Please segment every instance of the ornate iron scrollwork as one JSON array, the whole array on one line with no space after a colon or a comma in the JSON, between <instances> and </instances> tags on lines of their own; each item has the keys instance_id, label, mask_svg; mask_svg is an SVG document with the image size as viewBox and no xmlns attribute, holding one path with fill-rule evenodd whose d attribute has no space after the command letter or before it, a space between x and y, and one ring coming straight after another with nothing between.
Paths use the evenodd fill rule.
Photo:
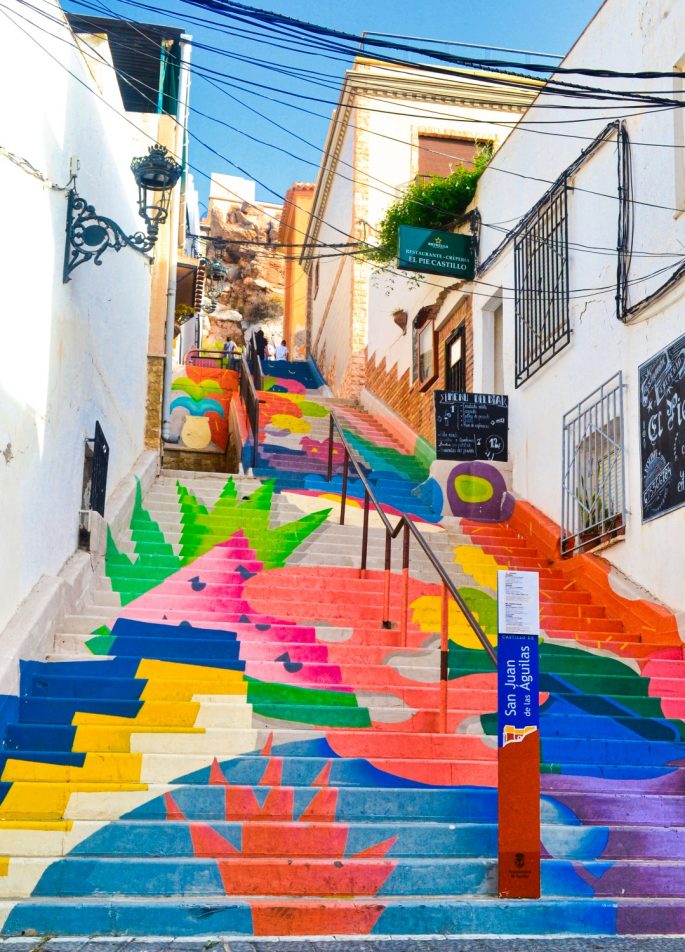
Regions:
<instances>
[{"instance_id":1,"label":"ornate iron scrollwork","mask_svg":"<svg viewBox=\"0 0 685 952\"><path fill-rule=\"evenodd\" d=\"M154 246L155 240L139 231L128 237L120 226L111 219L97 213L93 205L90 205L72 189L68 194L68 202L63 282L68 283L71 272L82 263L91 260L98 266L102 264L101 258L108 247L118 251L127 246L145 254Z\"/></svg>"}]
</instances>

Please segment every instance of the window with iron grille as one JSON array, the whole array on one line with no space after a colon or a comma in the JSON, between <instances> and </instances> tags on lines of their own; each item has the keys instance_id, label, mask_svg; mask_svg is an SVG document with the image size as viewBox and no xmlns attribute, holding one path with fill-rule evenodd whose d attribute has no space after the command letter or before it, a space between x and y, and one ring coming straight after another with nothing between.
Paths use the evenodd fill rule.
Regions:
<instances>
[{"instance_id":1,"label":"window with iron grille","mask_svg":"<svg viewBox=\"0 0 685 952\"><path fill-rule=\"evenodd\" d=\"M517 237L515 243L515 387L519 387L570 342L568 264L567 188L564 181L558 191L542 206Z\"/></svg>"},{"instance_id":2,"label":"window with iron grille","mask_svg":"<svg viewBox=\"0 0 685 952\"><path fill-rule=\"evenodd\" d=\"M562 518L561 549L564 554L593 547L622 535L625 524L625 509L622 376L620 371L567 412L563 418L562 461Z\"/></svg>"},{"instance_id":3,"label":"window with iron grille","mask_svg":"<svg viewBox=\"0 0 685 952\"><path fill-rule=\"evenodd\" d=\"M466 342L465 327L463 323L447 340L445 346L445 390L454 391L462 392L466 391Z\"/></svg>"}]
</instances>

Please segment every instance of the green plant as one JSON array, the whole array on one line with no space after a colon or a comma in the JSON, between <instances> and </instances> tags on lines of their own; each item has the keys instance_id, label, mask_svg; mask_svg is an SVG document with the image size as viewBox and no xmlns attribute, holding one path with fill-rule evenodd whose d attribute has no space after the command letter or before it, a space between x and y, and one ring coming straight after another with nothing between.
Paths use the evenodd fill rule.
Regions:
<instances>
[{"instance_id":1,"label":"green plant","mask_svg":"<svg viewBox=\"0 0 685 952\"><path fill-rule=\"evenodd\" d=\"M491 147L487 146L480 149L474 159L473 169L460 165L446 178L435 177L425 181L416 181L409 186L401 198L388 208L378 228L375 247L368 246L364 257L373 264L385 265L397 258L399 227L405 225L434 229L447 228L468 206L474 197L478 180L490 160L492 153Z\"/></svg>"},{"instance_id":2,"label":"green plant","mask_svg":"<svg viewBox=\"0 0 685 952\"><path fill-rule=\"evenodd\" d=\"M616 518L616 508L610 499L605 501L605 483L601 465L598 461L595 473L587 478L579 476L579 485L575 492L579 513L579 523L582 531L608 524Z\"/></svg>"},{"instance_id":3,"label":"green plant","mask_svg":"<svg viewBox=\"0 0 685 952\"><path fill-rule=\"evenodd\" d=\"M195 310L192 306L185 304L178 304L175 308L175 322L179 325L181 325L194 316Z\"/></svg>"}]
</instances>

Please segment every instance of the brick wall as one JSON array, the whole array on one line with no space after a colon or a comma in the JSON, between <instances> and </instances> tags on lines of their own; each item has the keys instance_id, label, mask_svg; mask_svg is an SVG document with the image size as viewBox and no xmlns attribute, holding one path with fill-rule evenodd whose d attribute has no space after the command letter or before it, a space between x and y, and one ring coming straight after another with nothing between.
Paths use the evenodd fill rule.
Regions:
<instances>
[{"instance_id":1,"label":"brick wall","mask_svg":"<svg viewBox=\"0 0 685 952\"><path fill-rule=\"evenodd\" d=\"M417 434L423 437L433 445L435 444L433 390L445 389L445 342L460 325L465 324L466 344L466 372L467 390L471 391L473 384L473 343L471 298L467 297L459 304L453 313L438 330L438 343L439 373L438 378L431 387L424 391L420 390L418 382L412 385L409 370L398 376L396 365L387 369L384 356L378 363L374 354L367 364L366 387L403 418ZM407 335L411 334L411 326L407 327Z\"/></svg>"},{"instance_id":2,"label":"brick wall","mask_svg":"<svg viewBox=\"0 0 685 952\"><path fill-rule=\"evenodd\" d=\"M148 355L147 366L148 373L147 386L145 436L145 448L159 452L161 443L161 431L165 358L162 356Z\"/></svg>"}]
</instances>

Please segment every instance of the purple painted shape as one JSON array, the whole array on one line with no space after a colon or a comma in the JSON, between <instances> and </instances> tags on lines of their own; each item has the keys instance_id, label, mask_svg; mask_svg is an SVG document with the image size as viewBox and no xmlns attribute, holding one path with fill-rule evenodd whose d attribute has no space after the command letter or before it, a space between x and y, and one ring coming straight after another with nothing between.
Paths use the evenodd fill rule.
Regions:
<instances>
[{"instance_id":1,"label":"purple painted shape","mask_svg":"<svg viewBox=\"0 0 685 952\"><path fill-rule=\"evenodd\" d=\"M513 495L508 492L505 481L500 472L490 464L480 461L471 461L458 464L453 468L447 480L446 488L448 501L453 515L478 521L499 522L508 520L513 513L515 502ZM486 480L493 487L493 495L488 501L480 503L470 503L465 501L458 495L455 484L456 478L464 475L471 476Z\"/></svg>"},{"instance_id":2,"label":"purple painted shape","mask_svg":"<svg viewBox=\"0 0 685 952\"><path fill-rule=\"evenodd\" d=\"M648 903L642 902L619 901L617 905L617 913L616 932L620 935L681 935L685 933L685 904L677 901L664 901L654 900Z\"/></svg>"}]
</instances>

